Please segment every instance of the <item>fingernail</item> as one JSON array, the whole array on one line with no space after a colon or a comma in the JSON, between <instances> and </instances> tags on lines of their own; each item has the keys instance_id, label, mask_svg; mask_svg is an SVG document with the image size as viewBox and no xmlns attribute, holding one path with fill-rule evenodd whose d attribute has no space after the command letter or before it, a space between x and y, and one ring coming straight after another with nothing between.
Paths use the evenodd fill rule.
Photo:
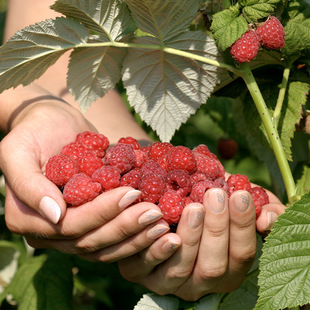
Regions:
<instances>
[{"instance_id":1,"label":"fingernail","mask_svg":"<svg viewBox=\"0 0 310 310\"><path fill-rule=\"evenodd\" d=\"M266 231L270 230L273 226L274 223L277 219L277 214L274 212L267 212L267 220L268 224L266 230Z\"/></svg>"},{"instance_id":2,"label":"fingernail","mask_svg":"<svg viewBox=\"0 0 310 310\"><path fill-rule=\"evenodd\" d=\"M243 193L238 193L234 196L234 200L236 208L239 212L243 212L247 211L250 205L250 198L251 200L250 194L246 192L241 192Z\"/></svg>"},{"instance_id":3,"label":"fingernail","mask_svg":"<svg viewBox=\"0 0 310 310\"><path fill-rule=\"evenodd\" d=\"M138 222L141 225L147 225L154 222L159 219L163 217L163 215L160 211L156 210L148 210L139 217Z\"/></svg>"},{"instance_id":4,"label":"fingernail","mask_svg":"<svg viewBox=\"0 0 310 310\"><path fill-rule=\"evenodd\" d=\"M218 214L223 212L226 206L226 198L223 194L223 191L221 190L216 189L212 190L211 190L209 194L209 207L212 212Z\"/></svg>"},{"instance_id":5,"label":"fingernail","mask_svg":"<svg viewBox=\"0 0 310 310\"><path fill-rule=\"evenodd\" d=\"M176 251L176 249L181 245L179 244L173 243L169 241L166 241L163 246L163 251L167 253L172 253Z\"/></svg>"},{"instance_id":6,"label":"fingernail","mask_svg":"<svg viewBox=\"0 0 310 310\"><path fill-rule=\"evenodd\" d=\"M203 221L203 208L199 206L194 206L196 207L189 207L192 209L189 211L188 220L188 225L190 229L194 230L200 227Z\"/></svg>"},{"instance_id":7,"label":"fingernail","mask_svg":"<svg viewBox=\"0 0 310 310\"><path fill-rule=\"evenodd\" d=\"M61 210L59 206L56 202L56 201L49 197L45 196L45 198L44 196L40 202L39 207L39 208L45 218L51 222L55 224L57 224L60 218L61 214Z\"/></svg>"},{"instance_id":8,"label":"fingernail","mask_svg":"<svg viewBox=\"0 0 310 310\"><path fill-rule=\"evenodd\" d=\"M147 232L147 237L152 240L154 240L156 239L165 233L170 230L169 226L167 226L162 224L158 224L152 228Z\"/></svg>"},{"instance_id":9,"label":"fingernail","mask_svg":"<svg viewBox=\"0 0 310 310\"><path fill-rule=\"evenodd\" d=\"M141 192L137 190L133 190L129 191L121 198L119 202L119 206L121 209L125 209L127 207L137 199L141 194Z\"/></svg>"}]
</instances>

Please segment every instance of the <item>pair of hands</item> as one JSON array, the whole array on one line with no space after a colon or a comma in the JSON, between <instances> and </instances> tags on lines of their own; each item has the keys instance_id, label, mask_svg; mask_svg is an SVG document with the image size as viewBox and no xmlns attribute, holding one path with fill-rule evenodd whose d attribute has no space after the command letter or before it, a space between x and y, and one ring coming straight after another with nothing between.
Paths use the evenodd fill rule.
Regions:
<instances>
[{"instance_id":1,"label":"pair of hands","mask_svg":"<svg viewBox=\"0 0 310 310\"><path fill-rule=\"evenodd\" d=\"M31 246L38 248L54 248L64 252L76 254L88 260L108 262L118 261L121 274L130 281L137 282L159 294L174 294L186 300L196 300L206 294L213 292L227 292L235 289L240 285L251 266L256 252L256 230L262 233L270 228L277 216L284 211L284 207L276 197L269 192L271 204L265 206L259 218L256 222L253 202L249 194L243 191L237 192L228 200L226 194L220 188L207 191L203 204L194 203L185 208L176 233L170 233L168 224L161 220L160 210L156 205L144 202L128 206L139 196L139 192L127 187L118 188L102 194L92 201L79 207L66 209L66 205L58 188L43 176L42 171L48 159L61 150L62 146L74 140L77 134L83 131L95 129L79 112L70 106L59 102L54 103L40 102L31 105L22 111L14 122L14 128L0 143L0 167L6 178L6 191L5 214L7 226L12 232L23 235Z\"/></svg>"}]
</instances>

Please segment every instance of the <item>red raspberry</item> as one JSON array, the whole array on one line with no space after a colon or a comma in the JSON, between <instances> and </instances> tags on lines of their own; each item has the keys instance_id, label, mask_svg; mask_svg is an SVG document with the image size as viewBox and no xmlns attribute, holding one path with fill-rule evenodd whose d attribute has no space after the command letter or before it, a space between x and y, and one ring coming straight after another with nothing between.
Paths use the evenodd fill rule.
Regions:
<instances>
[{"instance_id":1,"label":"red raspberry","mask_svg":"<svg viewBox=\"0 0 310 310\"><path fill-rule=\"evenodd\" d=\"M193 203L192 199L188 196L181 198L183 199L184 207L191 203Z\"/></svg>"},{"instance_id":2,"label":"red raspberry","mask_svg":"<svg viewBox=\"0 0 310 310\"><path fill-rule=\"evenodd\" d=\"M97 157L96 153L93 151L89 150L82 155L82 156L77 158L77 162L79 169L79 171L84 173L91 177L94 172L98 169L103 166L103 163L101 158Z\"/></svg>"},{"instance_id":3,"label":"red raspberry","mask_svg":"<svg viewBox=\"0 0 310 310\"><path fill-rule=\"evenodd\" d=\"M74 142L67 145L62 148L61 153L71 157L72 159L77 160L77 158L83 156L84 153L90 150L84 146L78 143Z\"/></svg>"},{"instance_id":4,"label":"red raspberry","mask_svg":"<svg viewBox=\"0 0 310 310\"><path fill-rule=\"evenodd\" d=\"M178 170L182 170L187 171L190 173L194 173L196 170L196 162L195 157L192 151L188 148L184 146L174 146L168 150L166 161L167 165L167 171Z\"/></svg>"},{"instance_id":5,"label":"red raspberry","mask_svg":"<svg viewBox=\"0 0 310 310\"><path fill-rule=\"evenodd\" d=\"M213 159L217 159L217 156L211 152L207 146L203 144L201 144L199 145L193 149L193 153L197 152Z\"/></svg>"},{"instance_id":6,"label":"red raspberry","mask_svg":"<svg viewBox=\"0 0 310 310\"><path fill-rule=\"evenodd\" d=\"M211 188L218 188L222 186L221 182L216 182L211 179L210 179L203 181L199 181L199 182L194 184L191 191L190 196L189 196L192 201L195 202L203 203L203 199L205 192Z\"/></svg>"},{"instance_id":7,"label":"red raspberry","mask_svg":"<svg viewBox=\"0 0 310 310\"><path fill-rule=\"evenodd\" d=\"M104 162L105 164L106 165L114 166L120 169L122 175L128 171L133 168L136 160L136 155L135 153L132 145L122 143L118 143L109 149L108 149L104 158Z\"/></svg>"},{"instance_id":8,"label":"red raspberry","mask_svg":"<svg viewBox=\"0 0 310 310\"><path fill-rule=\"evenodd\" d=\"M194 184L200 181L204 181L208 179L209 179L206 173L205 172L197 171L196 172L190 175L190 178L192 182L192 184Z\"/></svg>"},{"instance_id":9,"label":"red raspberry","mask_svg":"<svg viewBox=\"0 0 310 310\"><path fill-rule=\"evenodd\" d=\"M152 144L149 149L149 157L154 160L157 161L165 155L167 154L168 150L172 148L173 146L173 145L167 142L156 142Z\"/></svg>"},{"instance_id":10,"label":"red raspberry","mask_svg":"<svg viewBox=\"0 0 310 310\"><path fill-rule=\"evenodd\" d=\"M134 165L136 167L141 167L148 159L147 155L141 150L134 150L136 157L136 159Z\"/></svg>"},{"instance_id":11,"label":"red raspberry","mask_svg":"<svg viewBox=\"0 0 310 310\"><path fill-rule=\"evenodd\" d=\"M120 185L120 171L117 167L109 166L103 166L95 171L92 176L92 181L100 183L104 191L107 191L111 189L116 188Z\"/></svg>"},{"instance_id":12,"label":"red raspberry","mask_svg":"<svg viewBox=\"0 0 310 310\"><path fill-rule=\"evenodd\" d=\"M163 219L170 225L175 224L173 223L178 223L184 208L184 202L182 197L176 192L172 190L165 192L165 194L159 199L159 203L158 205L162 211L163 215Z\"/></svg>"},{"instance_id":13,"label":"red raspberry","mask_svg":"<svg viewBox=\"0 0 310 310\"><path fill-rule=\"evenodd\" d=\"M141 179L141 169L139 168L135 168L126 173L121 177L120 186L128 186L138 189L139 184Z\"/></svg>"},{"instance_id":14,"label":"red raspberry","mask_svg":"<svg viewBox=\"0 0 310 310\"><path fill-rule=\"evenodd\" d=\"M283 26L279 20L274 16L271 16L269 19L256 29L256 33L259 39L261 44L265 47L269 49L279 49L285 46L285 31Z\"/></svg>"},{"instance_id":15,"label":"red raspberry","mask_svg":"<svg viewBox=\"0 0 310 310\"><path fill-rule=\"evenodd\" d=\"M184 197L191 192L192 182L189 173L182 170L175 170L173 171L168 172L166 180L168 189L176 191L182 197Z\"/></svg>"},{"instance_id":16,"label":"red raspberry","mask_svg":"<svg viewBox=\"0 0 310 310\"><path fill-rule=\"evenodd\" d=\"M230 138L220 138L218 141L218 151L221 158L227 160L232 159L235 157L238 150L238 145L236 141L234 139Z\"/></svg>"},{"instance_id":17,"label":"red raspberry","mask_svg":"<svg viewBox=\"0 0 310 310\"><path fill-rule=\"evenodd\" d=\"M243 34L236 42L234 42L230 48L230 52L233 58L240 63L249 62L257 55L260 45L260 43L258 37L254 31L253 30L249 30Z\"/></svg>"},{"instance_id":18,"label":"red raspberry","mask_svg":"<svg viewBox=\"0 0 310 310\"><path fill-rule=\"evenodd\" d=\"M150 146L145 146L141 147L141 149L145 154L148 158L149 154L149 152Z\"/></svg>"},{"instance_id":19,"label":"red raspberry","mask_svg":"<svg viewBox=\"0 0 310 310\"><path fill-rule=\"evenodd\" d=\"M131 137L123 137L119 139L118 143L122 143L129 144L133 146L134 150L140 150L141 148L139 143L135 138Z\"/></svg>"},{"instance_id":20,"label":"red raspberry","mask_svg":"<svg viewBox=\"0 0 310 310\"><path fill-rule=\"evenodd\" d=\"M160 164L153 160L148 160L142 165L141 170L141 174L143 177L151 174L162 178L165 179L167 174L166 170L163 169L160 165Z\"/></svg>"},{"instance_id":21,"label":"red raspberry","mask_svg":"<svg viewBox=\"0 0 310 310\"><path fill-rule=\"evenodd\" d=\"M96 155L101 158L105 155L105 152L109 145L109 141L107 137L101 134L94 132L85 131L85 132L78 134L76 141L78 143L83 145L88 148L89 148L94 151L95 151Z\"/></svg>"},{"instance_id":22,"label":"red raspberry","mask_svg":"<svg viewBox=\"0 0 310 310\"><path fill-rule=\"evenodd\" d=\"M256 218L258 218L261 212L262 208L262 206L269 203L269 198L267 193L262 187L256 186L249 190L249 192L251 195L253 199L256 211Z\"/></svg>"},{"instance_id":23,"label":"red raspberry","mask_svg":"<svg viewBox=\"0 0 310 310\"><path fill-rule=\"evenodd\" d=\"M73 175L78 173L79 169L77 163L70 157L62 154L58 154L50 158L47 163L45 169L45 174L48 179L58 186L61 187L65 185Z\"/></svg>"},{"instance_id":24,"label":"red raspberry","mask_svg":"<svg viewBox=\"0 0 310 310\"><path fill-rule=\"evenodd\" d=\"M197 171L206 173L208 177L213 179L219 177L223 177L224 175L224 169L222 169L221 164L218 160L213 159L202 154L197 152L193 152L195 159L196 159Z\"/></svg>"},{"instance_id":25,"label":"red raspberry","mask_svg":"<svg viewBox=\"0 0 310 310\"><path fill-rule=\"evenodd\" d=\"M244 190L249 191L251 187L251 184L247 176L238 174L234 174L236 175L230 175L227 180L228 187L229 189L229 193L231 194L235 191L240 190Z\"/></svg>"},{"instance_id":26,"label":"red raspberry","mask_svg":"<svg viewBox=\"0 0 310 310\"><path fill-rule=\"evenodd\" d=\"M153 203L157 203L166 190L166 184L165 180L161 177L154 175L148 174L150 175L144 176L142 177L138 188L141 192L141 194L140 198L144 201L152 202Z\"/></svg>"},{"instance_id":27,"label":"red raspberry","mask_svg":"<svg viewBox=\"0 0 310 310\"><path fill-rule=\"evenodd\" d=\"M93 182L90 177L83 173L78 173L73 176L64 187L63 194L64 200L70 205L74 206L78 206L90 201L94 199L100 194L101 190L101 186L98 182Z\"/></svg>"}]
</instances>

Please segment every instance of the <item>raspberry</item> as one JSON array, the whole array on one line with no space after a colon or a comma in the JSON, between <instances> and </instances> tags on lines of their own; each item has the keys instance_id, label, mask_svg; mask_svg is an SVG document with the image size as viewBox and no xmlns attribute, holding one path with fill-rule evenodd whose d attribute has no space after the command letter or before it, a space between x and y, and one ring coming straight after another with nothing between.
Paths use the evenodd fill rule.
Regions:
<instances>
[{"instance_id":1,"label":"raspberry","mask_svg":"<svg viewBox=\"0 0 310 310\"><path fill-rule=\"evenodd\" d=\"M120 186L128 186L138 189L139 184L141 179L141 169L139 168L135 168L126 173L121 177Z\"/></svg>"},{"instance_id":2,"label":"raspberry","mask_svg":"<svg viewBox=\"0 0 310 310\"><path fill-rule=\"evenodd\" d=\"M200 153L196 152L193 152L195 159L196 159L197 171L206 173L208 177L213 179L217 177L223 176L223 171L220 166L221 166L220 162Z\"/></svg>"},{"instance_id":3,"label":"raspberry","mask_svg":"<svg viewBox=\"0 0 310 310\"><path fill-rule=\"evenodd\" d=\"M234 174L236 175L230 175L227 180L227 182L230 195L231 194L235 191L240 190L244 190L249 191L251 187L251 184L247 176L238 174Z\"/></svg>"},{"instance_id":4,"label":"raspberry","mask_svg":"<svg viewBox=\"0 0 310 310\"><path fill-rule=\"evenodd\" d=\"M261 212L262 208L262 206L269 203L269 198L267 193L262 187L256 186L249 190L249 192L251 195L253 199L256 211L256 218L258 218Z\"/></svg>"},{"instance_id":5,"label":"raspberry","mask_svg":"<svg viewBox=\"0 0 310 310\"><path fill-rule=\"evenodd\" d=\"M196 172L190 175L190 178L192 182L192 184L194 184L200 181L204 181L208 179L208 175L205 172L197 171Z\"/></svg>"},{"instance_id":6,"label":"raspberry","mask_svg":"<svg viewBox=\"0 0 310 310\"><path fill-rule=\"evenodd\" d=\"M184 202L181 196L176 192L172 190L170 190L165 193L159 200L159 201L158 205L162 211L163 215L163 219L170 225L175 224L173 223L178 223L184 208Z\"/></svg>"},{"instance_id":7,"label":"raspberry","mask_svg":"<svg viewBox=\"0 0 310 310\"><path fill-rule=\"evenodd\" d=\"M101 158L97 157L96 153L93 151L89 150L82 155L82 156L77 158L77 162L79 169L80 172L84 172L86 174L91 177L94 172L98 169L103 166L103 163Z\"/></svg>"},{"instance_id":8,"label":"raspberry","mask_svg":"<svg viewBox=\"0 0 310 310\"><path fill-rule=\"evenodd\" d=\"M155 161L151 160L148 160L142 165L141 170L141 175L146 176L151 174L162 178L165 179L167 174L166 170L163 169L160 165L160 164Z\"/></svg>"},{"instance_id":9,"label":"raspberry","mask_svg":"<svg viewBox=\"0 0 310 310\"><path fill-rule=\"evenodd\" d=\"M285 31L283 26L279 20L274 16L271 16L269 19L256 29L256 33L259 39L261 44L265 47L269 49L279 49L285 46Z\"/></svg>"},{"instance_id":10,"label":"raspberry","mask_svg":"<svg viewBox=\"0 0 310 310\"><path fill-rule=\"evenodd\" d=\"M201 144L199 145L193 149L193 153L197 152L213 159L217 159L217 156L215 154L211 153L209 149L206 145Z\"/></svg>"},{"instance_id":11,"label":"raspberry","mask_svg":"<svg viewBox=\"0 0 310 310\"><path fill-rule=\"evenodd\" d=\"M185 197L191 191L192 183L190 176L188 173L182 170L173 170L175 171L170 171L167 175L166 181L167 183L167 187L169 190L173 190L177 192L181 197Z\"/></svg>"},{"instance_id":12,"label":"raspberry","mask_svg":"<svg viewBox=\"0 0 310 310\"><path fill-rule=\"evenodd\" d=\"M217 185L213 180L209 179L204 181L199 181L199 182L194 184L191 191L190 196L189 196L192 201L195 202L203 203L203 198L205 193L208 189L217 187Z\"/></svg>"},{"instance_id":13,"label":"raspberry","mask_svg":"<svg viewBox=\"0 0 310 310\"><path fill-rule=\"evenodd\" d=\"M104 163L107 165L114 166L120 169L122 175L128 171L133 167L136 160L136 155L134 151L134 149L132 145L122 143L118 143L107 150L106 154L104 158Z\"/></svg>"},{"instance_id":14,"label":"raspberry","mask_svg":"<svg viewBox=\"0 0 310 310\"><path fill-rule=\"evenodd\" d=\"M140 198L144 201L152 202L153 203L157 203L166 190L166 184L165 180L161 177L154 175L149 174L151 175L143 176L139 184L139 185L138 189L142 192Z\"/></svg>"},{"instance_id":15,"label":"raspberry","mask_svg":"<svg viewBox=\"0 0 310 310\"><path fill-rule=\"evenodd\" d=\"M167 164L167 171L178 170L182 170L187 171L190 173L192 173L196 171L196 162L195 157L193 153L189 148L182 146L176 146L171 148L170 148L167 154L166 162Z\"/></svg>"},{"instance_id":16,"label":"raspberry","mask_svg":"<svg viewBox=\"0 0 310 310\"><path fill-rule=\"evenodd\" d=\"M135 138L131 137L123 137L119 139L118 143L122 143L129 144L133 146L134 150L140 150L141 148L138 141Z\"/></svg>"},{"instance_id":17,"label":"raspberry","mask_svg":"<svg viewBox=\"0 0 310 310\"><path fill-rule=\"evenodd\" d=\"M148 156L152 159L156 161L158 160L166 154L167 154L168 150L172 148L173 147L172 144L171 144L167 142L156 142L152 144L149 149L149 153Z\"/></svg>"},{"instance_id":18,"label":"raspberry","mask_svg":"<svg viewBox=\"0 0 310 310\"><path fill-rule=\"evenodd\" d=\"M147 155L141 150L134 150L136 157L136 159L134 165L136 167L141 167L148 159Z\"/></svg>"},{"instance_id":19,"label":"raspberry","mask_svg":"<svg viewBox=\"0 0 310 310\"><path fill-rule=\"evenodd\" d=\"M234 139L230 138L220 138L218 142L218 151L221 158L227 160L232 159L235 157L238 150L238 145L236 141Z\"/></svg>"},{"instance_id":20,"label":"raspberry","mask_svg":"<svg viewBox=\"0 0 310 310\"><path fill-rule=\"evenodd\" d=\"M97 197L101 191L101 186L98 182L93 182L90 177L83 173L78 173L73 176L64 187L63 194L64 200L70 205L74 206L78 206L90 201Z\"/></svg>"},{"instance_id":21,"label":"raspberry","mask_svg":"<svg viewBox=\"0 0 310 310\"><path fill-rule=\"evenodd\" d=\"M70 157L62 154L58 154L50 158L47 163L45 169L45 174L47 178L59 187L61 187L65 185L73 175L78 173L79 169L77 163Z\"/></svg>"},{"instance_id":22,"label":"raspberry","mask_svg":"<svg viewBox=\"0 0 310 310\"><path fill-rule=\"evenodd\" d=\"M236 42L234 42L230 48L230 52L232 56L236 61L240 63L249 62L257 55L260 45L260 43L258 37L254 31L253 30L249 30L243 34Z\"/></svg>"},{"instance_id":23,"label":"raspberry","mask_svg":"<svg viewBox=\"0 0 310 310\"><path fill-rule=\"evenodd\" d=\"M85 147L89 148L95 152L97 156L102 158L105 154L105 152L109 145L109 141L107 137L101 134L94 132L85 131L85 132L78 134L76 141L76 142L85 146Z\"/></svg>"},{"instance_id":24,"label":"raspberry","mask_svg":"<svg viewBox=\"0 0 310 310\"><path fill-rule=\"evenodd\" d=\"M116 188L119 186L120 182L120 171L117 167L109 166L103 166L95 171L92 176L92 181L100 183L104 191L107 191L111 189Z\"/></svg>"},{"instance_id":25,"label":"raspberry","mask_svg":"<svg viewBox=\"0 0 310 310\"><path fill-rule=\"evenodd\" d=\"M82 157L85 152L89 151L89 148L87 148L84 146L78 143L74 142L67 145L62 148L61 153L66 155L69 156L76 161L78 157Z\"/></svg>"}]
</instances>

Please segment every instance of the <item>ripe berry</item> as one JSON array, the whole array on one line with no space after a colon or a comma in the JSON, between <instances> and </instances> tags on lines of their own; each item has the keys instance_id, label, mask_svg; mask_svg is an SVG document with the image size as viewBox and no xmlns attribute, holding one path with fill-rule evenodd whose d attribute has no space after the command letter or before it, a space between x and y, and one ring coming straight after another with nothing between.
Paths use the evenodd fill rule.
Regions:
<instances>
[{"instance_id":1,"label":"ripe berry","mask_svg":"<svg viewBox=\"0 0 310 310\"><path fill-rule=\"evenodd\" d=\"M247 176L238 174L234 174L236 175L230 175L227 180L228 187L229 189L229 193L231 194L235 191L240 190L244 190L249 191L251 187L251 184Z\"/></svg>"},{"instance_id":2,"label":"ripe berry","mask_svg":"<svg viewBox=\"0 0 310 310\"><path fill-rule=\"evenodd\" d=\"M141 192L141 194L140 198L144 201L155 203L157 203L166 190L166 183L164 179L155 175L145 175L147 176L143 176L139 184L138 188Z\"/></svg>"},{"instance_id":3,"label":"ripe berry","mask_svg":"<svg viewBox=\"0 0 310 310\"><path fill-rule=\"evenodd\" d=\"M227 160L232 159L234 158L236 154L238 149L238 145L236 141L234 139L230 138L220 138L218 142L218 150L220 157Z\"/></svg>"},{"instance_id":4,"label":"ripe berry","mask_svg":"<svg viewBox=\"0 0 310 310\"><path fill-rule=\"evenodd\" d=\"M109 166L103 166L95 171L92 176L92 181L100 183L104 191L107 191L111 189L116 188L119 186L120 182L120 171L117 167Z\"/></svg>"},{"instance_id":5,"label":"ripe berry","mask_svg":"<svg viewBox=\"0 0 310 310\"><path fill-rule=\"evenodd\" d=\"M59 187L61 187L65 185L73 175L79 172L79 169L77 163L70 157L62 154L58 154L50 158L47 163L45 169L45 174L47 178Z\"/></svg>"},{"instance_id":6,"label":"ripe berry","mask_svg":"<svg viewBox=\"0 0 310 310\"><path fill-rule=\"evenodd\" d=\"M70 205L74 206L78 206L90 201L91 201L99 195L101 191L101 185L97 182L93 182L90 177L83 173L78 173L73 176L64 187L63 194L64 200Z\"/></svg>"},{"instance_id":7,"label":"ripe berry","mask_svg":"<svg viewBox=\"0 0 310 310\"><path fill-rule=\"evenodd\" d=\"M162 177L164 180L167 174L166 170L163 169L160 165L160 164L153 160L148 160L142 165L141 170L141 174L142 176L153 175L160 177Z\"/></svg>"},{"instance_id":8,"label":"ripe berry","mask_svg":"<svg viewBox=\"0 0 310 310\"><path fill-rule=\"evenodd\" d=\"M94 132L84 131L86 132L80 133L77 137L76 142L83 145L88 148L89 148L95 152L97 156L102 158L105 154L105 152L109 145L109 141L107 137L101 134Z\"/></svg>"},{"instance_id":9,"label":"ripe berry","mask_svg":"<svg viewBox=\"0 0 310 310\"><path fill-rule=\"evenodd\" d=\"M185 170L176 170L168 172L166 179L167 185L168 190L173 190L178 193L181 197L185 197L186 196L190 193L192 186L192 182L189 173L184 171Z\"/></svg>"},{"instance_id":10,"label":"ripe berry","mask_svg":"<svg viewBox=\"0 0 310 310\"><path fill-rule=\"evenodd\" d=\"M134 150L140 150L141 148L138 141L135 138L131 137L123 137L119 139L118 143L122 143L129 144L133 146Z\"/></svg>"},{"instance_id":11,"label":"ripe berry","mask_svg":"<svg viewBox=\"0 0 310 310\"><path fill-rule=\"evenodd\" d=\"M167 153L166 163L167 165L167 171L178 170L183 170L188 172L191 173L195 172L197 168L196 165L196 160L194 155L192 151L188 148L184 146L177 146L170 148Z\"/></svg>"},{"instance_id":12,"label":"ripe berry","mask_svg":"<svg viewBox=\"0 0 310 310\"><path fill-rule=\"evenodd\" d=\"M197 171L206 173L208 177L213 179L217 177L223 176L223 169L219 166L221 166L221 163L217 160L215 160L202 154L197 152L193 152L195 159L196 159Z\"/></svg>"},{"instance_id":13,"label":"ripe berry","mask_svg":"<svg viewBox=\"0 0 310 310\"><path fill-rule=\"evenodd\" d=\"M81 156L76 159L79 169L80 172L84 172L86 174L91 177L94 172L98 169L103 166L103 163L101 158L97 157L96 153L94 151L90 150L89 150L86 152Z\"/></svg>"},{"instance_id":14,"label":"ripe berry","mask_svg":"<svg viewBox=\"0 0 310 310\"><path fill-rule=\"evenodd\" d=\"M256 211L256 218L258 218L262 210L262 206L269 203L269 198L267 193L262 187L256 186L249 190L249 192L251 195L253 199Z\"/></svg>"},{"instance_id":15,"label":"ripe berry","mask_svg":"<svg viewBox=\"0 0 310 310\"><path fill-rule=\"evenodd\" d=\"M139 168L135 168L126 173L121 177L120 186L128 186L138 189L139 184L141 179L141 169Z\"/></svg>"},{"instance_id":16,"label":"ripe berry","mask_svg":"<svg viewBox=\"0 0 310 310\"><path fill-rule=\"evenodd\" d=\"M155 142L150 146L148 156L152 159L156 161L160 159L162 157L167 154L168 150L172 148L173 147L172 144L171 144L167 142Z\"/></svg>"},{"instance_id":17,"label":"ripe berry","mask_svg":"<svg viewBox=\"0 0 310 310\"><path fill-rule=\"evenodd\" d=\"M256 33L259 39L261 44L265 47L269 49L279 49L285 46L285 31L283 26L279 20L274 16L271 16L269 19L256 29Z\"/></svg>"},{"instance_id":18,"label":"ripe berry","mask_svg":"<svg viewBox=\"0 0 310 310\"><path fill-rule=\"evenodd\" d=\"M86 152L90 149L78 143L74 142L67 145L62 148L61 153L66 155L69 156L76 161L78 157L81 157Z\"/></svg>"},{"instance_id":19,"label":"ripe berry","mask_svg":"<svg viewBox=\"0 0 310 310\"><path fill-rule=\"evenodd\" d=\"M260 43L257 35L256 34L253 30L249 30L243 34L236 42L234 42L230 48L230 53L235 60L240 63L249 62L257 55L260 45Z\"/></svg>"},{"instance_id":20,"label":"ripe berry","mask_svg":"<svg viewBox=\"0 0 310 310\"><path fill-rule=\"evenodd\" d=\"M196 202L203 203L203 198L205 193L208 189L216 187L214 183L211 179L207 179L209 180L201 181L200 181L192 186L192 190L189 197L190 197L193 202Z\"/></svg>"},{"instance_id":21,"label":"ripe berry","mask_svg":"<svg viewBox=\"0 0 310 310\"><path fill-rule=\"evenodd\" d=\"M163 219L170 225L175 224L173 223L178 223L184 208L184 201L182 197L176 191L170 190L165 193L160 199L158 205L160 208L163 214Z\"/></svg>"}]
</instances>

